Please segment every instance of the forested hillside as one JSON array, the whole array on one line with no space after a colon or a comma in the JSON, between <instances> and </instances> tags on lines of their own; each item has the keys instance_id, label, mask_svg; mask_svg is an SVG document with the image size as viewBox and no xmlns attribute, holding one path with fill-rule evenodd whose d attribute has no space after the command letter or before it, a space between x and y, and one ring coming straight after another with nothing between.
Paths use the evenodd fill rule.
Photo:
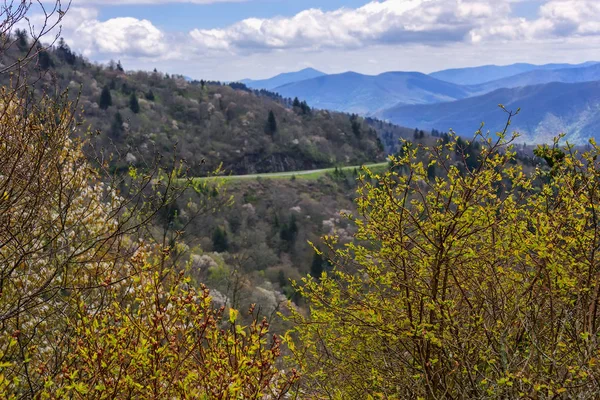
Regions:
<instances>
[{"instance_id":1,"label":"forested hillside","mask_svg":"<svg viewBox=\"0 0 600 400\"><path fill-rule=\"evenodd\" d=\"M304 170L342 165L353 165L384 160L385 153L376 130L354 115L311 109L305 102L293 101L265 91L253 91L240 84L225 85L218 82L188 82L182 77L155 72L126 72L121 63L112 63L108 66L96 65L72 53L65 43L60 41L54 48L41 52L37 64L38 72L43 72L42 84L69 88L72 99L78 98L85 122L101 135L96 141L98 145L119 149L122 158L115 166L140 165L153 159L157 153L166 158L174 156L184 158L194 175L202 176L222 165L225 170L234 174ZM4 56L6 63L23 55L29 45L25 36L20 47L12 47Z\"/></svg>"}]
</instances>

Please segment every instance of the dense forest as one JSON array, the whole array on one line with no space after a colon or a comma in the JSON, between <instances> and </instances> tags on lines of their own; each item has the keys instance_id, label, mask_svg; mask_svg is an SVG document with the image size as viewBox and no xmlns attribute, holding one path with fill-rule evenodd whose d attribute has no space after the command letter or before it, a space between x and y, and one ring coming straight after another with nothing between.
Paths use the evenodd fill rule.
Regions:
<instances>
[{"instance_id":1,"label":"dense forest","mask_svg":"<svg viewBox=\"0 0 600 400\"><path fill-rule=\"evenodd\" d=\"M95 65L71 52L64 42L43 46L44 29L32 38L14 26L28 14L28 7L7 9L1 27L0 161L0 398L15 399L406 399L591 399L599 397L600 311L599 229L600 149L592 140L585 149L559 145L559 140L533 149L514 144L518 134L509 131L513 113L505 109L506 129L491 133L479 130L471 140L446 132L402 128L377 120L313 109L306 103L250 90L240 83L192 82L156 72L126 72L121 64ZM219 173L290 172L302 168L319 170L311 174L223 178ZM65 15L57 7L58 22Z\"/></svg>"}]
</instances>

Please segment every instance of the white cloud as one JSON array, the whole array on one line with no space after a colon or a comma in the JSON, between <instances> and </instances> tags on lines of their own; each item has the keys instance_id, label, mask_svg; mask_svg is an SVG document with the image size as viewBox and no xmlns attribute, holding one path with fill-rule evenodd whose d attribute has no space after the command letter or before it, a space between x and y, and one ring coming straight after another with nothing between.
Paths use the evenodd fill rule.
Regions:
<instances>
[{"instance_id":1,"label":"white cloud","mask_svg":"<svg viewBox=\"0 0 600 400\"><path fill-rule=\"evenodd\" d=\"M309 49L335 47L358 47L378 43L438 43L462 41L472 29L479 27L500 15L507 15L510 11L509 0L389 0L381 2L374 1L356 9L343 8L335 11L325 12L319 9L311 9L303 11L289 18L258 19L254 18L246 19L223 29L195 29L189 33L197 44L205 48L229 50L244 49Z\"/></svg>"},{"instance_id":2,"label":"white cloud","mask_svg":"<svg viewBox=\"0 0 600 400\"><path fill-rule=\"evenodd\" d=\"M498 20L495 24L471 31L471 37L476 43L485 40L506 40L545 41L557 39L563 39L572 40L579 37L586 36L600 35L600 23L597 19L600 15L600 2L596 0L550 0L540 6L538 18L531 20L520 18L510 18L506 17Z\"/></svg>"},{"instance_id":3,"label":"white cloud","mask_svg":"<svg viewBox=\"0 0 600 400\"><path fill-rule=\"evenodd\" d=\"M308 9L288 18L278 18L264 19L250 18L221 29L195 29L190 32L190 36L200 48L237 52L280 49L358 48L376 44L418 43L438 46L450 43L470 41L474 43L501 40L538 40L600 34L600 0L551 0L541 4L538 17L532 20L511 16L511 4L526 0L387 0L383 1L373 1L358 9L342 9L326 12L319 9Z\"/></svg>"},{"instance_id":4,"label":"white cloud","mask_svg":"<svg viewBox=\"0 0 600 400\"><path fill-rule=\"evenodd\" d=\"M80 20L79 26L67 26L64 33L68 43L76 50L87 56L97 55L101 54L105 55L137 57L156 57L164 55L167 51L168 47L166 35L149 21L128 17L114 18L103 22L96 20L93 11L86 13L93 18Z\"/></svg>"}]
</instances>

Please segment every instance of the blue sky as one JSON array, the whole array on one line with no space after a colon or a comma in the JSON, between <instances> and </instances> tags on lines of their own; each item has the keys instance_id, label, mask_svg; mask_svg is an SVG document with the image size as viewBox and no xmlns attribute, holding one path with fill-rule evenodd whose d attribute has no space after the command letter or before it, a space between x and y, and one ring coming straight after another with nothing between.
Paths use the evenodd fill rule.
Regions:
<instances>
[{"instance_id":1,"label":"blue sky","mask_svg":"<svg viewBox=\"0 0 600 400\"><path fill-rule=\"evenodd\" d=\"M580 62L600 59L600 0L269 0L74 0L63 22L63 35L72 48L95 61L121 60L127 69L157 69L198 78L225 80L268 77L278 73L312 67L331 73L353 70L361 73L375 74L391 70L413 70L427 72L452 67L520 62L544 63L551 62Z\"/></svg>"},{"instance_id":2,"label":"blue sky","mask_svg":"<svg viewBox=\"0 0 600 400\"><path fill-rule=\"evenodd\" d=\"M204 4L191 4L187 3L173 4L125 5L100 6L100 18L109 19L126 15L142 19L149 19L156 25L168 30L175 30L201 28L217 28L232 24L243 19L252 17L269 18L280 16L292 16L308 8L318 8L331 11L344 7L356 8L368 3L363 0L301 0L297 1L283 0L256 0L252 1Z\"/></svg>"}]
</instances>

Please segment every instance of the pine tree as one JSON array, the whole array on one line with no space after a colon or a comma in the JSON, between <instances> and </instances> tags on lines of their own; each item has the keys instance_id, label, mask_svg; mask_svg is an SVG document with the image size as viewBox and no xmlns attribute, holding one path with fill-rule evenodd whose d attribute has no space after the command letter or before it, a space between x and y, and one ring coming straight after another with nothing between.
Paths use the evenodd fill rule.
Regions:
<instances>
[{"instance_id":1,"label":"pine tree","mask_svg":"<svg viewBox=\"0 0 600 400\"><path fill-rule=\"evenodd\" d=\"M122 72L124 72L124 69L122 65L120 59L117 63L116 67L117 71Z\"/></svg>"},{"instance_id":2,"label":"pine tree","mask_svg":"<svg viewBox=\"0 0 600 400\"><path fill-rule=\"evenodd\" d=\"M38 54L38 64L39 68L43 70L47 70L54 65L54 64L48 52L44 50L40 50Z\"/></svg>"},{"instance_id":3,"label":"pine tree","mask_svg":"<svg viewBox=\"0 0 600 400\"><path fill-rule=\"evenodd\" d=\"M113 139L120 139L122 135L123 131L123 120L122 115L118 112L117 112L113 121L111 128L110 134Z\"/></svg>"},{"instance_id":4,"label":"pine tree","mask_svg":"<svg viewBox=\"0 0 600 400\"><path fill-rule=\"evenodd\" d=\"M266 128L266 133L273 135L277 130L277 123L276 118L272 110L270 110L269 113Z\"/></svg>"},{"instance_id":5,"label":"pine tree","mask_svg":"<svg viewBox=\"0 0 600 400\"><path fill-rule=\"evenodd\" d=\"M226 252L229 248L229 244L226 231L220 227L217 227L213 232L212 238L213 246L214 251L219 253Z\"/></svg>"},{"instance_id":6,"label":"pine tree","mask_svg":"<svg viewBox=\"0 0 600 400\"><path fill-rule=\"evenodd\" d=\"M324 262L322 255L316 252L315 252L313 256L313 261L312 261L310 273L313 278L320 279L321 276L324 270L323 266Z\"/></svg>"},{"instance_id":7,"label":"pine tree","mask_svg":"<svg viewBox=\"0 0 600 400\"><path fill-rule=\"evenodd\" d=\"M300 107L302 111L302 114L306 115L310 114L311 110L306 101L302 101L300 104Z\"/></svg>"},{"instance_id":8,"label":"pine tree","mask_svg":"<svg viewBox=\"0 0 600 400\"><path fill-rule=\"evenodd\" d=\"M105 111L108 107L112 106L112 99L111 95L110 90L106 85L102 90L99 102L99 107Z\"/></svg>"},{"instance_id":9,"label":"pine tree","mask_svg":"<svg viewBox=\"0 0 600 400\"><path fill-rule=\"evenodd\" d=\"M129 104L130 108L131 109L133 113L139 113L140 109L139 103L135 91L131 93Z\"/></svg>"},{"instance_id":10,"label":"pine tree","mask_svg":"<svg viewBox=\"0 0 600 400\"><path fill-rule=\"evenodd\" d=\"M155 101L155 96L152 90L149 90L149 92L147 92L145 96L147 100L151 101Z\"/></svg>"},{"instance_id":11,"label":"pine tree","mask_svg":"<svg viewBox=\"0 0 600 400\"><path fill-rule=\"evenodd\" d=\"M27 34L26 30L22 29L17 29L15 33L17 38L17 45L20 50L25 50L29 49L29 43Z\"/></svg>"},{"instance_id":12,"label":"pine tree","mask_svg":"<svg viewBox=\"0 0 600 400\"><path fill-rule=\"evenodd\" d=\"M74 65L76 61L76 57L64 40L63 38L60 38L58 47L56 51L57 56L60 58L70 65Z\"/></svg>"}]
</instances>

